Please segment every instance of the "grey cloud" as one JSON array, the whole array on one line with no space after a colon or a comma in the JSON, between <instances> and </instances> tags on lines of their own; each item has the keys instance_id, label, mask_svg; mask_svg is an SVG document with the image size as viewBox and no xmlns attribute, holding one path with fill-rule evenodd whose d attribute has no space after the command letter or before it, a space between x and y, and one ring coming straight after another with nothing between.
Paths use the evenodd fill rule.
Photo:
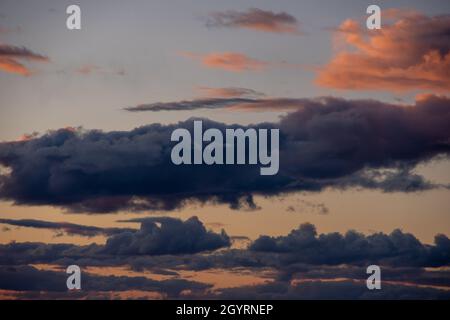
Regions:
<instances>
[{"instance_id":1,"label":"grey cloud","mask_svg":"<svg viewBox=\"0 0 450 320\"><path fill-rule=\"evenodd\" d=\"M372 100L348 100L336 98L289 100L292 111L275 123L262 123L251 126L230 125L203 119L203 129L216 128L224 132L226 128L280 129L280 170L276 176L260 176L259 166L246 165L234 166L209 166L205 165L179 166L173 165L169 154L174 144L170 140L171 133L178 128L193 130L193 119L171 125L154 124L123 132L116 131L110 132L60 129L25 141L0 143L0 165L8 168L0 177L0 199L24 205L50 205L62 207L75 212L113 212L121 210L173 210L191 202L208 203L224 203L235 209L246 207L252 209L259 208L253 199L254 195L270 196L299 191L320 191L327 187L339 189L356 188L378 189L387 192L415 192L444 186L430 182L414 172L416 166L441 155L447 158L450 150L450 99L442 96L429 96L410 106L390 104ZM275 106L266 102L262 108Z\"/></svg>"},{"instance_id":2,"label":"grey cloud","mask_svg":"<svg viewBox=\"0 0 450 320\"><path fill-rule=\"evenodd\" d=\"M285 12L276 13L276 12L262 10L257 8L251 8L246 11L239 11L231 10L211 13L207 18L206 25L210 27L246 28L263 32L280 33L302 34L298 28L299 23L295 17Z\"/></svg>"},{"instance_id":3,"label":"grey cloud","mask_svg":"<svg viewBox=\"0 0 450 320\"><path fill-rule=\"evenodd\" d=\"M389 235L378 233L366 236L354 231L350 231L343 235L338 232L318 235L314 225L310 224L303 224L296 229L286 236L275 237L261 236L252 243L249 249L256 252L281 253L286 261L316 264L368 263L366 262L381 263L385 265L431 267L450 265L450 240L444 235L436 235L434 246L422 244L418 239L411 234L405 233L399 230L395 230Z\"/></svg>"},{"instance_id":4,"label":"grey cloud","mask_svg":"<svg viewBox=\"0 0 450 320\"><path fill-rule=\"evenodd\" d=\"M133 229L121 228L105 228L92 226L88 226L63 222L52 222L39 220L29 219L13 220L15 219L0 219L0 223L14 226L53 230L62 231L69 235L75 235L91 237L99 235L103 235L107 236L123 232L133 232Z\"/></svg>"},{"instance_id":5,"label":"grey cloud","mask_svg":"<svg viewBox=\"0 0 450 320\"><path fill-rule=\"evenodd\" d=\"M233 98L206 98L173 102L160 102L148 104L144 104L132 107L127 107L123 109L133 112L151 111L155 112L164 111L178 111L183 110L208 109L216 109L223 108L231 106L242 103L252 103L258 101L253 99L247 98Z\"/></svg>"},{"instance_id":6,"label":"grey cloud","mask_svg":"<svg viewBox=\"0 0 450 320\"><path fill-rule=\"evenodd\" d=\"M179 279L157 281L142 277L112 276L106 276L92 275L88 273L83 273L83 291L87 292L92 291L121 291L134 290L157 291L171 298L179 297L180 293L185 290L196 291L203 291L211 286L207 284ZM71 296L67 291L66 283L67 275L63 269L60 272L39 270L30 266L0 266L0 288L5 290L24 291L45 291L65 293L67 298Z\"/></svg>"},{"instance_id":7,"label":"grey cloud","mask_svg":"<svg viewBox=\"0 0 450 320\"><path fill-rule=\"evenodd\" d=\"M136 232L124 232L113 236L108 239L102 252L115 255L141 255L148 254L152 255L169 254L184 254L195 253L203 251L208 251L230 246L231 242L227 234L223 231L219 234L206 230L201 221L196 217L192 217L184 221L174 218L164 217L162 218L148 218L141 221L141 229Z\"/></svg>"},{"instance_id":8,"label":"grey cloud","mask_svg":"<svg viewBox=\"0 0 450 320\"><path fill-rule=\"evenodd\" d=\"M0 44L0 57L15 58L16 58L41 61L48 61L48 57L38 54L24 47L20 47L3 44Z\"/></svg>"}]
</instances>

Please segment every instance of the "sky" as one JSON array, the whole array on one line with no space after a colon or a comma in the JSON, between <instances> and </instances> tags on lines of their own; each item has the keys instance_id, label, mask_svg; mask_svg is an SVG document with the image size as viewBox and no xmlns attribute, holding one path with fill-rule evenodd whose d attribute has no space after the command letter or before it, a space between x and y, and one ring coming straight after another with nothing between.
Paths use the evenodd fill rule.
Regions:
<instances>
[{"instance_id":1,"label":"sky","mask_svg":"<svg viewBox=\"0 0 450 320\"><path fill-rule=\"evenodd\" d=\"M365 1L202 1L76 1L81 9L82 30L66 29L66 9L73 1L0 1L0 298L112 298L169 298L186 297L253 298L269 291L267 298L330 298L335 289L348 288L348 299L408 297L449 299L450 170L449 149L450 92L450 4L443 1L376 1L383 13L381 30L367 30ZM169 160L170 133L177 128L192 128L192 118L202 118L206 127L279 128L281 133L280 172L275 177L260 177L253 166L175 167ZM380 294L365 290L365 266L374 262L385 267L388 286ZM79 264L88 275L84 291L66 293L64 268L70 263ZM30 285L10 274L10 266L34 280ZM135 284L135 277L147 279ZM113 290L116 280L121 290Z\"/></svg>"}]
</instances>

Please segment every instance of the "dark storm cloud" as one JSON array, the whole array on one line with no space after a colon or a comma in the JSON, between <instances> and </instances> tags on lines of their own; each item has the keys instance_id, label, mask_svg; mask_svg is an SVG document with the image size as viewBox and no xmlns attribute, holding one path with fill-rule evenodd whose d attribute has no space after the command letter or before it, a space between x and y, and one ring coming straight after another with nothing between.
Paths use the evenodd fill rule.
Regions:
<instances>
[{"instance_id":1,"label":"dark storm cloud","mask_svg":"<svg viewBox=\"0 0 450 320\"><path fill-rule=\"evenodd\" d=\"M13 220L15 219L0 219L0 224L6 224L15 226L24 227L62 231L69 235L75 235L91 237L99 235L103 235L107 236L123 232L131 232L135 231L134 229L120 228L104 228L92 226L88 226L63 222L52 222L39 220L29 219Z\"/></svg>"},{"instance_id":2,"label":"dark storm cloud","mask_svg":"<svg viewBox=\"0 0 450 320\"><path fill-rule=\"evenodd\" d=\"M229 241L225 233L217 234L206 232L200 222L195 217L182 222L171 217L141 219L142 229L129 236L125 233L111 236L105 245L78 246L71 244L13 243L0 245L0 289L8 290L58 292L66 291L64 267L71 265L105 267L127 267L134 271L147 271L168 276L168 280L156 281L139 277L104 277L83 273L83 288L84 292L97 291L112 291L143 290L160 292L169 297L254 299L337 298L359 299L410 298L448 298L448 291L442 289L450 286L450 274L446 267L450 266L450 241L445 235L436 235L434 245L423 244L413 235L396 230L389 234L378 233L366 236L356 232L317 234L313 225L305 224L285 236L276 237L262 236L250 244L249 249L230 249L200 254L196 252L218 248L220 242ZM183 270L201 271L209 269L244 270L259 272L265 271L268 284L222 289L211 294L211 285L181 280ZM376 264L382 267L383 291L368 291L365 282L367 278L366 266ZM40 271L24 265L39 263L53 264L61 267L63 271Z\"/></svg>"},{"instance_id":3,"label":"dark storm cloud","mask_svg":"<svg viewBox=\"0 0 450 320\"><path fill-rule=\"evenodd\" d=\"M206 229L201 221L195 216L184 221L174 218L165 217L159 218L150 218L142 220L140 230L123 228L110 229L110 233L105 245L92 244L88 246L79 246L71 244L16 243L14 242L0 247L0 264L19 264L53 262L63 258L82 259L91 259L100 256L107 260L121 256L190 254L207 251L211 251L221 248L230 246L231 240L225 232L215 233ZM31 222L17 223L13 225L24 225L40 228L54 226L49 222ZM75 225L79 232L108 232L106 231L92 230L87 226Z\"/></svg>"},{"instance_id":4,"label":"dark storm cloud","mask_svg":"<svg viewBox=\"0 0 450 320\"><path fill-rule=\"evenodd\" d=\"M252 243L249 249L256 252L279 253L286 254L285 259L292 261L313 264L333 264L352 263L381 262L386 265L432 267L450 265L450 240L444 235L436 235L434 246L422 244L418 239L411 234L405 233L399 230L395 230L389 235L378 233L367 236L352 230L343 235L338 232L318 235L313 224L304 224L292 231L289 235L277 237L261 236Z\"/></svg>"},{"instance_id":5,"label":"dark storm cloud","mask_svg":"<svg viewBox=\"0 0 450 320\"><path fill-rule=\"evenodd\" d=\"M220 234L215 233L211 231L207 231L202 222L196 217L192 217L184 221L174 218L165 217L161 218L149 218L142 220L140 230L136 232L125 232L114 235L108 239L102 252L115 255L141 255L148 254L152 255L169 254L185 254L218 249L224 247L228 247L231 243L230 239L224 231Z\"/></svg>"},{"instance_id":6,"label":"dark storm cloud","mask_svg":"<svg viewBox=\"0 0 450 320\"><path fill-rule=\"evenodd\" d=\"M286 236L272 237L263 235L251 243L247 249L236 249L217 251L207 255L198 255L194 253L207 252L230 246L230 240L224 231L217 233L206 231L202 224L195 216L183 222L172 218L158 218L143 222L140 230L133 233L125 232L110 236L105 245L78 246L71 244L13 243L0 245L0 265L15 265L37 263L75 264L82 265L129 265L136 270L155 268L201 270L213 268L234 268L238 267L259 268L267 267L288 272L292 266L295 270L302 270L303 265L339 265L346 264L358 266L373 264L396 267L413 267L417 268L450 266L450 240L444 235L436 235L434 245L423 244L411 234L396 230L390 234L378 233L367 236L352 230L343 235L337 232L318 235L312 224L304 224Z\"/></svg>"},{"instance_id":7,"label":"dark storm cloud","mask_svg":"<svg viewBox=\"0 0 450 320\"><path fill-rule=\"evenodd\" d=\"M298 22L295 17L285 12L276 13L276 12L262 10L257 8L252 8L245 11L237 11L233 10L218 12L214 12L210 14L206 22L207 27L214 27L243 28L255 30L263 32L301 34L298 28Z\"/></svg>"},{"instance_id":8,"label":"dark storm cloud","mask_svg":"<svg viewBox=\"0 0 450 320\"><path fill-rule=\"evenodd\" d=\"M441 290L434 288L425 288L408 285L401 285L383 284L382 290L368 290L365 281L357 281L347 280L345 281L332 281L328 282L320 281L306 281L301 283L301 285L292 285L286 282L271 282L267 284L223 289L219 294L214 297L217 299L234 299L238 300L255 299L267 300L278 299L288 300L292 299L311 300L321 299L330 300L362 300L373 299L377 300L381 299L394 300L437 299L448 300L450 297L450 292L446 290ZM201 299L201 296L196 297Z\"/></svg>"},{"instance_id":9,"label":"dark storm cloud","mask_svg":"<svg viewBox=\"0 0 450 320\"><path fill-rule=\"evenodd\" d=\"M303 99L301 104L289 99L296 108L277 123L261 123L251 128L280 128L280 170L276 176L261 176L259 166L245 165L224 166L190 165L175 166L170 159L171 148L176 144L170 141L171 133L177 128L186 128L193 133L193 119L171 125L154 124L123 132L116 131L110 132L61 129L24 141L0 143L0 165L8 168L0 177L0 199L24 205L53 205L77 212L112 212L120 210L172 210L192 201L203 203L227 203L233 208L257 208L252 195L269 196L298 191L319 191L328 187L340 189L358 187L382 190L386 192L411 192L440 187L427 181L413 171L417 164L425 162L441 154L448 156L450 149L450 99L442 96L423 96L412 106L389 104L372 100L348 100L336 98ZM245 126L228 125L203 119L203 129L216 128L224 132L226 128L250 128Z\"/></svg>"}]
</instances>

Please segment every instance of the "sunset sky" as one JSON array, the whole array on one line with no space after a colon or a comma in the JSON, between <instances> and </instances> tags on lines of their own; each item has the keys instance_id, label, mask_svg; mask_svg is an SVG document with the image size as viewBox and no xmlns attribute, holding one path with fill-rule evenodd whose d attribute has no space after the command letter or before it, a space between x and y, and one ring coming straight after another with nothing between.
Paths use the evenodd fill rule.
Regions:
<instances>
[{"instance_id":1,"label":"sunset sky","mask_svg":"<svg viewBox=\"0 0 450 320\"><path fill-rule=\"evenodd\" d=\"M0 5L0 298L269 298L450 298L450 59L450 3L443 1L288 1L213 1L209 0L139 1L77 1L82 11L82 30L66 29L66 8L72 1L41 1L1 0ZM279 128L281 133L280 170L277 176L259 177L259 166L207 167L177 167L170 163L170 133L177 127L192 129L192 118L203 118L206 127ZM366 265L378 264L385 268L386 285L381 293L365 290ZM70 264L78 264L86 274L81 292L66 292L64 270ZM378 4L382 10L382 30L366 29L367 5Z\"/></svg>"}]
</instances>

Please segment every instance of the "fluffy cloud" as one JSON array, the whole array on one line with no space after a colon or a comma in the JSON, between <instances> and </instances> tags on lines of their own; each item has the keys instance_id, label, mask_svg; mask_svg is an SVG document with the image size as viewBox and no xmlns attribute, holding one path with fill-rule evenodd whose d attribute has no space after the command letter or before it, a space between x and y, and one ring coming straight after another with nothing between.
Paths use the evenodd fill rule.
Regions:
<instances>
[{"instance_id":1,"label":"fluffy cloud","mask_svg":"<svg viewBox=\"0 0 450 320\"><path fill-rule=\"evenodd\" d=\"M178 219L166 217L164 218L149 218L141 220L141 227L139 231L135 232L125 232L114 235L108 239L102 252L117 255L141 255L148 254L152 255L169 254L186 254L214 250L231 245L230 239L224 231L220 234L215 233L206 229L197 217L192 217L184 222Z\"/></svg>"},{"instance_id":2,"label":"fluffy cloud","mask_svg":"<svg viewBox=\"0 0 450 320\"><path fill-rule=\"evenodd\" d=\"M77 131L62 129L29 140L0 143L0 164L8 168L0 177L0 198L24 205L49 205L60 206L76 212L111 212L119 210L171 210L192 201L229 204L233 208L244 206L256 208L252 196L256 194L267 196L299 191L319 191L326 187L341 188L359 187L380 189L387 192L400 191L409 192L441 187L426 181L413 171L416 165L441 154L448 155L450 148L450 99L440 96L424 96L411 106L396 105L370 100L349 100L334 98L308 99L292 102L296 109L282 118L279 123L260 123L252 128L280 128L280 170L276 176L260 176L259 166L246 165L238 166L175 166L170 159L171 146L170 135L177 128L193 129L193 119L171 125L149 125L126 132ZM203 119L204 130L212 127L222 131L231 126ZM234 125L230 127L247 129L246 126ZM165 108L156 105L149 108Z\"/></svg>"},{"instance_id":3,"label":"fluffy cloud","mask_svg":"<svg viewBox=\"0 0 450 320\"><path fill-rule=\"evenodd\" d=\"M398 91L420 89L425 89L449 92L450 88L450 15L442 15L430 17L417 13L391 13L389 17L396 17L397 21L391 24L385 23L381 30L370 31L363 27L356 20L345 20L337 30L338 37L354 50L341 50L329 63L320 70L317 80L318 85L340 89L371 89L378 90L382 89Z\"/></svg>"},{"instance_id":4,"label":"fluffy cloud","mask_svg":"<svg viewBox=\"0 0 450 320\"><path fill-rule=\"evenodd\" d=\"M298 35L303 34L299 29L297 18L285 12L276 13L271 11L267 11L256 8L252 8L245 11L236 11L232 10L220 12L214 12L209 15L206 24L209 27L244 28L263 32L278 33L286 33Z\"/></svg>"},{"instance_id":5,"label":"fluffy cloud","mask_svg":"<svg viewBox=\"0 0 450 320\"><path fill-rule=\"evenodd\" d=\"M106 259L119 256L164 255L191 254L206 251L211 251L221 248L230 246L231 240L225 232L215 233L206 229L197 217L192 217L184 222L176 218L162 217L158 217L132 221L142 223L139 230L124 228L118 228L96 229L95 227L67 224L76 229L70 231L74 234L93 235L100 233L107 234L108 238L105 245L94 244L87 246L78 246L70 244L17 243L11 243L0 247L0 252L4 258L0 258L0 264L18 264L54 262L63 258L91 258L101 255ZM25 225L36 228L51 228L57 225L43 221L26 222L19 222L9 221L16 225Z\"/></svg>"},{"instance_id":6,"label":"fluffy cloud","mask_svg":"<svg viewBox=\"0 0 450 320\"><path fill-rule=\"evenodd\" d=\"M0 70L10 73L14 73L26 76L33 74L30 69L20 62L20 60L23 60L39 62L45 62L49 61L48 57L38 54L24 47L18 47L4 44L0 44Z\"/></svg>"},{"instance_id":7,"label":"fluffy cloud","mask_svg":"<svg viewBox=\"0 0 450 320\"><path fill-rule=\"evenodd\" d=\"M389 235L379 233L367 236L351 230L344 235L338 233L322 234L318 235L314 226L310 224L303 224L286 236L275 237L261 236L252 243L249 249L255 251L281 253L288 255L284 258L292 261L313 264L367 263L369 261L386 265L407 266L441 266L450 264L450 240L444 235L436 235L434 246L424 245L411 234L404 233L399 230L395 230Z\"/></svg>"},{"instance_id":8,"label":"fluffy cloud","mask_svg":"<svg viewBox=\"0 0 450 320\"><path fill-rule=\"evenodd\" d=\"M450 263L450 241L445 235L436 235L434 245L424 244L412 235L396 230L390 234L378 233L367 236L352 230L343 235L337 232L318 234L312 224L304 224L287 235L276 237L262 236L251 243L248 249L231 249L214 251L208 254L199 254L197 250L210 250L214 244L227 239L224 233L220 235L207 232L195 217L182 222L169 217L132 219L128 222L142 222L141 230L134 233L129 237L124 234L111 235L106 245L79 246L68 244L14 243L0 245L0 290L16 290L22 292L19 297L37 298L66 291L65 282L67 276L63 270L67 265L76 264L83 268L88 266L105 267L129 267L133 272L146 271L167 276L167 280L159 281L133 276L105 276L83 273L83 297L93 292L138 290L158 292L164 297L243 299L265 298L292 299L296 298L335 299L396 299L419 298L448 299L448 290L441 289L450 286L450 274L447 267ZM187 270L202 271L209 269L222 269L240 273L244 270L258 272L269 271L266 284L213 290L211 285L180 279L182 272ZM383 291L368 291L365 284L366 266L376 263L382 267ZM25 264L52 263L62 271L41 271Z\"/></svg>"},{"instance_id":9,"label":"fluffy cloud","mask_svg":"<svg viewBox=\"0 0 450 320\"><path fill-rule=\"evenodd\" d=\"M312 278L338 276L355 278L348 269L341 272L335 268L344 265L352 265L356 267L372 264L376 264L394 268L412 268L443 267L450 265L450 240L445 235L437 234L433 245L422 243L413 235L395 229L391 234L375 233L367 236L352 230L342 234L335 232L318 235L314 225L304 224L284 236L272 237L263 235L250 243L248 249L214 250L230 246L230 240L224 231L220 233L207 232L202 224L195 216L183 222L174 218L164 217L162 218L139 219L131 221L142 221L141 230L133 232L125 232L109 236L105 245L97 245L79 246L71 244L13 243L0 245L0 265L17 265L41 263L91 265L105 266L130 265L134 270L151 269L175 269L203 270L213 268L229 269L242 267L251 268L272 268L280 271L281 279L293 279L296 273L306 274ZM316 275L309 266L332 266L329 276L325 276L323 272ZM447 277L449 272L444 270L438 275ZM399 279L398 275L391 275L390 280ZM208 255L198 254L203 252L212 252ZM424 278L421 274L416 274L417 278ZM409 269L408 274L412 275Z\"/></svg>"}]
</instances>

